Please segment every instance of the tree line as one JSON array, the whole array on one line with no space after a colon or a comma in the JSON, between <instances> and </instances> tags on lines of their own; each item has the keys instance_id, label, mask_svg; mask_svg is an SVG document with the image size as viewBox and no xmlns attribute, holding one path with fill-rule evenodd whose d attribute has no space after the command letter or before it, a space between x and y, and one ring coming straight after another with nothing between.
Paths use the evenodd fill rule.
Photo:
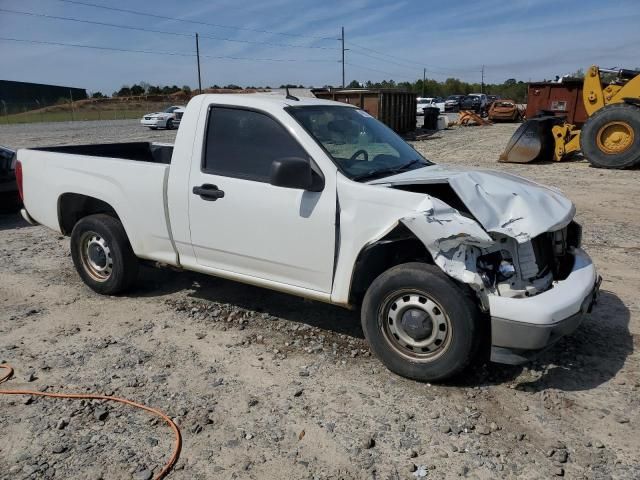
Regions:
<instances>
[{"instance_id":1,"label":"tree line","mask_svg":"<svg viewBox=\"0 0 640 480\"><path fill-rule=\"evenodd\" d=\"M414 82L396 82L392 80L383 80L379 82L367 81L363 83L354 80L346 87L351 88L395 88L408 90L421 96L424 91L425 96L432 97L446 97L450 95L475 93L482 92L508 98L521 103L526 101L528 84L512 78L501 84L485 84L465 82L456 78L449 78L442 82L430 79L425 80L423 88L423 80L419 79ZM191 86L185 85L179 88L177 85L167 86L152 85L144 81L130 86L125 85L113 93L111 97L124 97L148 95L169 95L181 91L187 94L192 92ZM230 84L225 86L211 85L210 89L228 89L235 90L244 88L235 84ZM94 92L91 98L107 98L102 92ZM293 88L306 88L302 85L284 84L280 88L288 87ZM263 87L247 86L246 89L271 89L267 86ZM334 88L330 85L324 85L324 88Z\"/></svg>"},{"instance_id":2,"label":"tree line","mask_svg":"<svg viewBox=\"0 0 640 480\"><path fill-rule=\"evenodd\" d=\"M358 82L354 80L348 86L348 88L397 88L411 91L420 96L424 93L424 97L441 97L445 98L451 95L464 95L472 93L482 93L494 95L498 95L503 98L511 99L519 103L525 103L528 87L527 83L511 78L500 84L485 84L465 82L456 78L449 78L442 82L431 79L426 79L423 86L423 80L419 79L414 82L396 82L393 80L384 80L380 82L367 81L363 83Z\"/></svg>"}]
</instances>

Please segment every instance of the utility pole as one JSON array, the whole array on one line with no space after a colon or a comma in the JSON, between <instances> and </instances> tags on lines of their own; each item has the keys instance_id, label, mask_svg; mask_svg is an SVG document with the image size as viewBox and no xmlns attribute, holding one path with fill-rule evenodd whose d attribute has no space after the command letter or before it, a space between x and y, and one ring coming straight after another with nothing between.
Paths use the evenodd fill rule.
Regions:
<instances>
[{"instance_id":1,"label":"utility pole","mask_svg":"<svg viewBox=\"0 0 640 480\"><path fill-rule=\"evenodd\" d=\"M426 74L426 68L424 68L423 71L423 76L422 93L422 97L425 97L425 92Z\"/></svg>"},{"instance_id":2,"label":"utility pole","mask_svg":"<svg viewBox=\"0 0 640 480\"><path fill-rule=\"evenodd\" d=\"M484 93L484 73L485 67L483 63L481 71L481 93Z\"/></svg>"},{"instance_id":3,"label":"utility pole","mask_svg":"<svg viewBox=\"0 0 640 480\"><path fill-rule=\"evenodd\" d=\"M342 88L345 88L345 44L344 27L342 27L341 30L341 41L342 59L341 64L342 62Z\"/></svg>"},{"instance_id":4,"label":"utility pole","mask_svg":"<svg viewBox=\"0 0 640 480\"><path fill-rule=\"evenodd\" d=\"M70 101L71 119L73 121L75 120L74 116L73 99L72 91L73 90L69 89Z\"/></svg>"},{"instance_id":5,"label":"utility pole","mask_svg":"<svg viewBox=\"0 0 640 480\"><path fill-rule=\"evenodd\" d=\"M200 94L202 93L201 78L200 62L199 49L199 37L198 33L195 33L196 47L197 61L198 81L198 89Z\"/></svg>"}]
</instances>

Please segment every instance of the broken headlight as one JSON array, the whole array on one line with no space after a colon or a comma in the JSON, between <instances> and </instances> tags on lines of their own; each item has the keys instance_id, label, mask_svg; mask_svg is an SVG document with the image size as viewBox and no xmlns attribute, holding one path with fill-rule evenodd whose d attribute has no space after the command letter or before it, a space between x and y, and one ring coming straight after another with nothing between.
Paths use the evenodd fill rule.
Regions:
<instances>
[{"instance_id":1,"label":"broken headlight","mask_svg":"<svg viewBox=\"0 0 640 480\"><path fill-rule=\"evenodd\" d=\"M494 252L478 257L476 266L485 287L490 288L494 287L498 283L507 280L515 275L516 271L511 254L504 250Z\"/></svg>"}]
</instances>

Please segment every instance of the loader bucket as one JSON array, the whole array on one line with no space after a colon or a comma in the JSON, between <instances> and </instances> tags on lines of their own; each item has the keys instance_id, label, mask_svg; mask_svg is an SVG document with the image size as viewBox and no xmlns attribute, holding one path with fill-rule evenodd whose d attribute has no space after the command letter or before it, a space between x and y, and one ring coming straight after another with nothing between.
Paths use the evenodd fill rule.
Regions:
<instances>
[{"instance_id":1,"label":"loader bucket","mask_svg":"<svg viewBox=\"0 0 640 480\"><path fill-rule=\"evenodd\" d=\"M552 133L552 127L559 122L560 118L551 116L543 116L532 118L523 123L515 132L509 141L504 151L499 157L499 162L514 163L527 163L539 161L551 161L553 158L555 143Z\"/></svg>"}]
</instances>

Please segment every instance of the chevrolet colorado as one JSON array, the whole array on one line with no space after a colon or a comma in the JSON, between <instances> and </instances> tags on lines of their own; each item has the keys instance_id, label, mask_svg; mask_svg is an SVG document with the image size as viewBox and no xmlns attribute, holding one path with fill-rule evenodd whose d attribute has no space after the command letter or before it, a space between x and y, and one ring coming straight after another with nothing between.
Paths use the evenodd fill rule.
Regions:
<instances>
[{"instance_id":1,"label":"chevrolet colorado","mask_svg":"<svg viewBox=\"0 0 640 480\"><path fill-rule=\"evenodd\" d=\"M91 289L103 294L118 294L133 285L141 259L261 286L347 307L360 307L362 327L372 350L391 371L421 381L442 380L462 370L478 352L484 338L490 338L491 360L519 364L577 327L594 302L600 281L591 260L580 247L581 227L573 221L575 206L558 191L503 172L449 168L428 161L387 127L356 107L331 101L250 95L199 95L189 102L174 144L126 143L19 149L16 175L24 204L23 217L71 237L71 256L81 278Z\"/></svg>"}]
</instances>

